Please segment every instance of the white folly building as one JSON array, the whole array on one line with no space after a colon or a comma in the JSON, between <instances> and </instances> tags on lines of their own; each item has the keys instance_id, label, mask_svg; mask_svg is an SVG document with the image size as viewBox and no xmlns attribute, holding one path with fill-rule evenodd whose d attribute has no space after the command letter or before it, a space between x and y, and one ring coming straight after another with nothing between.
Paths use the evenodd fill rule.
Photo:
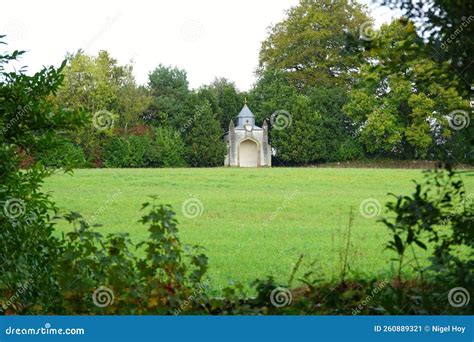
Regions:
<instances>
[{"instance_id":1,"label":"white folly building","mask_svg":"<svg viewBox=\"0 0 474 342\"><path fill-rule=\"evenodd\" d=\"M246 103L237 117L237 124L235 127L232 119L229 125L229 130L225 137L227 148L227 154L225 160L225 166L236 167L271 167L271 147L268 142L268 126L266 120L261 128L255 125L255 117Z\"/></svg>"}]
</instances>

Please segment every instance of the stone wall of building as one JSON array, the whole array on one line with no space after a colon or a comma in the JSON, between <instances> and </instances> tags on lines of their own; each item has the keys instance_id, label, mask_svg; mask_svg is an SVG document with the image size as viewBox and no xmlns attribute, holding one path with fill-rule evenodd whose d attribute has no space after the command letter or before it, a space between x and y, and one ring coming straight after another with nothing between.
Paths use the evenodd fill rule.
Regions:
<instances>
[{"instance_id":1,"label":"stone wall of building","mask_svg":"<svg viewBox=\"0 0 474 342\"><path fill-rule=\"evenodd\" d=\"M225 166L231 166L236 167L240 166L240 157L239 152L241 143L246 140L250 140L256 143L258 148L258 160L257 167L267 167L271 166L271 147L268 142L268 125L264 124L263 128L255 127L251 132L244 129L235 128L233 122L229 125L229 131L226 139L228 152L225 161Z\"/></svg>"}]
</instances>

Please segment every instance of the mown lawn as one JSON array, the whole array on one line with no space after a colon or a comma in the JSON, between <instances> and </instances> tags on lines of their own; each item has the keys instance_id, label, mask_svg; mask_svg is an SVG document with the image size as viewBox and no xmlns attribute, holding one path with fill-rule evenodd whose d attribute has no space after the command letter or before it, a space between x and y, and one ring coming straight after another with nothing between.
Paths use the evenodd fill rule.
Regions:
<instances>
[{"instance_id":1,"label":"mown lawn","mask_svg":"<svg viewBox=\"0 0 474 342\"><path fill-rule=\"evenodd\" d=\"M100 169L76 170L73 175L57 174L46 180L45 187L61 209L79 211L90 222L103 224L98 230L105 234L113 232L129 232L135 241L146 238L148 229L137 222L143 213L139 211L142 203L149 200L148 196L157 195L161 203L172 205L176 212L182 239L189 244L198 244L206 247L210 266L209 273L211 287L217 290L230 281L245 282L272 275L278 280L287 280L299 255L305 255L297 278L310 268L327 280L339 277L351 206L354 214L348 258L351 271L359 274L383 276L392 272L392 253L384 250L384 245L389 235L386 228L374 218L366 218L360 214L360 204L367 199L376 199L383 209L389 193L408 194L414 189L412 179L422 180L422 170L380 169L296 168L231 169L227 168L202 169ZM183 203L202 204L202 214L193 218L192 205L189 214L185 216L182 209ZM472 192L474 185L473 177L465 177L466 187ZM64 221L58 225L59 232L71 229Z\"/></svg>"}]
</instances>

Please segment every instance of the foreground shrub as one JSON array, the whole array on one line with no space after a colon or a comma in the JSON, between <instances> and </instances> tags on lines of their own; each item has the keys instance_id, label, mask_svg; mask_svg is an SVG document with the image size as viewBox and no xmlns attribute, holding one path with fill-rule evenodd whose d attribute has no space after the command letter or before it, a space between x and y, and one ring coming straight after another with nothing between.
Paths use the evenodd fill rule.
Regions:
<instances>
[{"instance_id":1,"label":"foreground shrub","mask_svg":"<svg viewBox=\"0 0 474 342\"><path fill-rule=\"evenodd\" d=\"M398 269L398 280L402 284L402 269L407 265L406 258L416 258L415 248L432 249L431 265L425 269L417 265L416 269L421 275L421 281L425 272L431 283L436 284L432 291L444 299L451 289L462 288L466 290L474 288L474 199L472 194L467 195L461 179L448 165L446 169L440 168L427 172L425 182L416 184L416 191L410 196L396 196L396 201L388 203L387 207L395 216L381 220L392 231L393 237L386 247L397 253ZM404 294L402 288L398 295L400 299Z\"/></svg>"},{"instance_id":2,"label":"foreground shrub","mask_svg":"<svg viewBox=\"0 0 474 342\"><path fill-rule=\"evenodd\" d=\"M6 72L8 62L16 59L24 53L16 51L0 56L0 142L0 295L3 310L21 311L21 305L18 298L21 291L23 303L35 303L37 298L46 301L54 299L56 280L51 275L54 267L51 261L56 259L60 252L58 239L53 236L54 225L53 218L57 211L49 197L41 192L42 181L50 172L40 166L34 166L20 171L20 162L25 154L34 155L61 145L64 141L58 132L74 128L87 122L85 116L79 113L55 109L47 98L57 91L63 77L61 73L64 64L59 68L45 68L31 76L25 74L23 69L13 72Z\"/></svg>"},{"instance_id":3,"label":"foreground shrub","mask_svg":"<svg viewBox=\"0 0 474 342\"><path fill-rule=\"evenodd\" d=\"M71 213L65 217L76 226L75 230L67 234L61 242L61 254L57 261L54 276L57 280L59 290L54 304L47 308L55 313L86 314L98 313L117 314L170 314L181 306L202 282L202 278L207 269L207 257L199 252L200 248L185 246L179 240L174 213L166 206L152 204L150 212L142 217L141 222L149 226L149 238L137 244L132 243L128 234L110 234L105 238L99 233L92 230L79 214ZM137 248L146 252L144 257L137 257L135 252ZM205 304L204 293L195 299ZM38 312L45 312L44 307ZM144 208L151 204L145 203Z\"/></svg>"},{"instance_id":4,"label":"foreground shrub","mask_svg":"<svg viewBox=\"0 0 474 342\"><path fill-rule=\"evenodd\" d=\"M64 64L58 69L51 67L29 76L21 72L6 72L4 66L9 61L15 59L23 53L16 51L10 54L0 55L0 98L5 100L0 102L0 178L0 293L1 313L6 314L141 313L170 313L172 309L179 309L183 302L193 294L207 268L207 258L199 252L199 248L183 246L178 237L174 213L165 206L152 205L149 213L143 216L141 222L149 226L149 239L136 245L131 243L128 234L109 235L105 238L90 228L77 212L66 215L66 219L75 225L75 230L60 237L53 235L59 212L54 203L41 189L44 178L52 172L39 163L24 171L19 168L24 153L35 155L64 146L64 140L59 132L70 130L85 125L88 121L85 115L75 112L56 110L47 98L57 91L63 77L61 73ZM127 138L134 154L130 165L138 165L139 158L143 158L148 142L137 136ZM136 257L136 249L144 251L145 257Z\"/></svg>"}]
</instances>

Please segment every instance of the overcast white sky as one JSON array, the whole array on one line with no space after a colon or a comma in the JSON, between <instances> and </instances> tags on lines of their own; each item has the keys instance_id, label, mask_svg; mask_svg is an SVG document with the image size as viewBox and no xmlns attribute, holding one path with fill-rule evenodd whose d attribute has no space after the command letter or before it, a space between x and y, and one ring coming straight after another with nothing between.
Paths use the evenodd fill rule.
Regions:
<instances>
[{"instance_id":1,"label":"overcast white sky","mask_svg":"<svg viewBox=\"0 0 474 342\"><path fill-rule=\"evenodd\" d=\"M248 90L255 80L254 74L258 61L258 54L261 42L266 36L266 28L284 18L285 10L297 4L299 0L134 0L84 0L80 1L34 0L3 1L0 16L0 34L7 34L8 47L0 46L0 51L19 49L28 50L21 63L28 66L28 70L36 71L43 65L59 65L67 52L74 52L81 48L91 55L104 48L121 63L128 63L133 59L135 75L138 83L146 83L148 73L159 64L175 65L188 71L188 79L192 88L209 83L216 77L225 77L235 82L239 89ZM385 8L376 8L373 15L377 26L393 18L393 13ZM374 8L368 0L362 1Z\"/></svg>"}]
</instances>

